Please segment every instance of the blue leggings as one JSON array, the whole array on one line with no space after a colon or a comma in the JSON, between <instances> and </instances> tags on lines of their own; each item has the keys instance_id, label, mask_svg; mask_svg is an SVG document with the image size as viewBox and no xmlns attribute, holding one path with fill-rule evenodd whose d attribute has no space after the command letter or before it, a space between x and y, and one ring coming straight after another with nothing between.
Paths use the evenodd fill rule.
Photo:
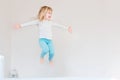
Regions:
<instances>
[{"instance_id":1,"label":"blue leggings","mask_svg":"<svg viewBox=\"0 0 120 80\"><path fill-rule=\"evenodd\" d=\"M41 45L42 51L40 57L43 58L44 58L44 57L49 51L49 60L50 62L53 58L54 54L54 48L52 40L44 38L40 38L39 41L40 47Z\"/></svg>"}]
</instances>

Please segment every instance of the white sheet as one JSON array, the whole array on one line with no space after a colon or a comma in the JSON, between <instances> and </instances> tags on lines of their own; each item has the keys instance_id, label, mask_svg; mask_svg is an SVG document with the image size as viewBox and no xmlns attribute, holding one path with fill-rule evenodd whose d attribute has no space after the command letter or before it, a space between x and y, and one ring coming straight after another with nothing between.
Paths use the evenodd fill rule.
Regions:
<instances>
[{"instance_id":1,"label":"white sheet","mask_svg":"<svg viewBox=\"0 0 120 80\"><path fill-rule=\"evenodd\" d=\"M114 79L106 78L87 78L73 77L58 77L54 78L50 77L51 78L17 78L19 79L15 78L11 79L13 78L7 78L4 80L112 80Z\"/></svg>"}]
</instances>

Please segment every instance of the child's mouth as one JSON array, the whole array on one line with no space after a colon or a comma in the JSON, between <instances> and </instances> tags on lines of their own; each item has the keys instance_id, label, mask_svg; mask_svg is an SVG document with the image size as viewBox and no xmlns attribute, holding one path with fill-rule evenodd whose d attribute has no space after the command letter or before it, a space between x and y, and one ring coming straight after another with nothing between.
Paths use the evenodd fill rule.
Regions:
<instances>
[{"instance_id":1,"label":"child's mouth","mask_svg":"<svg viewBox=\"0 0 120 80\"><path fill-rule=\"evenodd\" d=\"M48 18L51 18L51 16L48 16Z\"/></svg>"}]
</instances>

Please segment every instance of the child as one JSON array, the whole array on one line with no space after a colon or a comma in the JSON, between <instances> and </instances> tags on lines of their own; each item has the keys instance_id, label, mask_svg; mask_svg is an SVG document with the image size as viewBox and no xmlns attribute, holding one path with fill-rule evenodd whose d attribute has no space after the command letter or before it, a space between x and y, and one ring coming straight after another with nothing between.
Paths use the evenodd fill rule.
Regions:
<instances>
[{"instance_id":1,"label":"child","mask_svg":"<svg viewBox=\"0 0 120 80\"><path fill-rule=\"evenodd\" d=\"M62 25L60 25L51 21L52 14L52 10L53 11L51 7L47 6L45 6L41 7L41 9L39 10L38 17L37 18L39 19L26 23L22 24L18 24L14 27L18 28L16 29L31 25L33 25L37 24L39 27L39 43L42 49L42 51L40 57L40 62L43 63L44 61L44 57L49 51L49 63L52 64L53 64L54 49L52 39L52 29L51 31L52 27L52 26L56 26L61 27L65 29L67 29L71 34L72 30L71 27L67 27Z\"/></svg>"}]
</instances>

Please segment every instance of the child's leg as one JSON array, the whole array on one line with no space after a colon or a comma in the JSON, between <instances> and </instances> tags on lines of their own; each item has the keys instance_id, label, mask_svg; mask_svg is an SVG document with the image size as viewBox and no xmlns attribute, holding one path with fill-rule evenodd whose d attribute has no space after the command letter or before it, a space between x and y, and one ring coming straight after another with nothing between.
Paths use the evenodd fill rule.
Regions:
<instances>
[{"instance_id":1,"label":"child's leg","mask_svg":"<svg viewBox=\"0 0 120 80\"><path fill-rule=\"evenodd\" d=\"M49 52L49 58L50 64L52 62L54 55L54 48L52 40L50 40L48 44Z\"/></svg>"},{"instance_id":2,"label":"child's leg","mask_svg":"<svg viewBox=\"0 0 120 80\"><path fill-rule=\"evenodd\" d=\"M45 40L46 39L41 38L40 40L39 38L39 42L42 49L41 56L40 54L41 59L43 59L45 55L49 52L49 49L47 44Z\"/></svg>"}]
</instances>

